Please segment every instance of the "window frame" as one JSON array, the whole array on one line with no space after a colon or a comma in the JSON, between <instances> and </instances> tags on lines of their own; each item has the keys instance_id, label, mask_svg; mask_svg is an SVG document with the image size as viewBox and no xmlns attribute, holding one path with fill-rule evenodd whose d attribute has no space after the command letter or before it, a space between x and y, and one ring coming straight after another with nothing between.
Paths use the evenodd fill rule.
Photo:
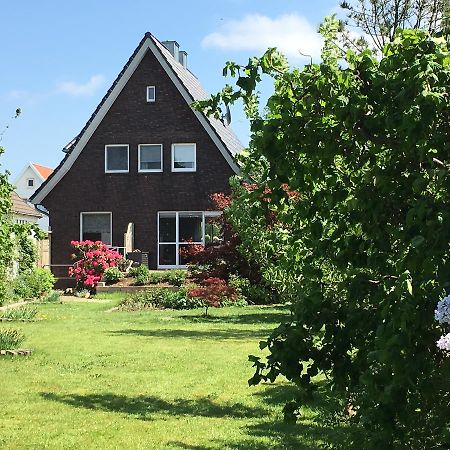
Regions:
<instances>
[{"instance_id":1,"label":"window frame","mask_svg":"<svg viewBox=\"0 0 450 450\"><path fill-rule=\"evenodd\" d=\"M129 151L129 144L106 144L105 147L105 173L129 173L130 164L129 157L130 152ZM108 163L107 165L108 157L108 148L112 148L110 147L126 147L127 149L127 169L115 170L108 170Z\"/></svg>"},{"instance_id":2,"label":"window frame","mask_svg":"<svg viewBox=\"0 0 450 450\"><path fill-rule=\"evenodd\" d=\"M171 171L174 172L196 172L197 165L196 162L196 143L173 143L171 147ZM175 153L175 146L193 146L194 149L194 153L193 168L175 168L175 157L174 159Z\"/></svg>"},{"instance_id":3,"label":"window frame","mask_svg":"<svg viewBox=\"0 0 450 450\"><path fill-rule=\"evenodd\" d=\"M156 87L154 86L147 86L146 89L146 99L148 103L152 103L156 101ZM153 98L150 98L149 95L149 91L152 90L153 90Z\"/></svg>"},{"instance_id":4,"label":"window frame","mask_svg":"<svg viewBox=\"0 0 450 450\"><path fill-rule=\"evenodd\" d=\"M158 211L157 216L157 239L156 243L157 247L157 269L168 269L177 268L184 269L188 266L180 264L180 256L179 251L181 246L186 245L205 245L205 224L208 217L217 217L223 214L221 211ZM180 216L185 214L201 215L202 219L202 237L201 241L188 242L180 241L179 232L179 220ZM166 216L171 215L175 216L175 241L165 242L160 241L160 216ZM175 245L175 265L160 264L160 245Z\"/></svg>"},{"instance_id":5,"label":"window frame","mask_svg":"<svg viewBox=\"0 0 450 450\"><path fill-rule=\"evenodd\" d=\"M35 179L33 178L27 178L26 180L26 184L27 188L31 189L35 187L34 183ZM31 180L32 184L30 186L30 182Z\"/></svg>"},{"instance_id":6,"label":"window frame","mask_svg":"<svg viewBox=\"0 0 450 450\"><path fill-rule=\"evenodd\" d=\"M139 144L138 147L138 173L159 173L163 172L163 144L156 144L149 143L145 144ZM141 146L160 146L160 169L141 169Z\"/></svg>"},{"instance_id":7,"label":"window frame","mask_svg":"<svg viewBox=\"0 0 450 450\"><path fill-rule=\"evenodd\" d=\"M112 215L113 215L111 211L83 211L81 212L80 213L80 218L79 237L80 241L83 241L83 215L105 214L109 214L110 218L110 241L109 243L101 241L105 244L109 246L112 246L113 238L113 220Z\"/></svg>"}]
</instances>

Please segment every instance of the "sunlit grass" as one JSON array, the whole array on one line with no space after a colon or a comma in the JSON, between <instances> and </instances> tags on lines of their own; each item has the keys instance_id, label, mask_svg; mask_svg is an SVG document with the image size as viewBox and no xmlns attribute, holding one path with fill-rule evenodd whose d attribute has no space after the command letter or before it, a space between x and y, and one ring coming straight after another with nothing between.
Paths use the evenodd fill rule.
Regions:
<instances>
[{"instance_id":1,"label":"sunlit grass","mask_svg":"<svg viewBox=\"0 0 450 450\"><path fill-rule=\"evenodd\" d=\"M258 342L286 317L286 312L279 308L225 308L211 311L212 318L202 318L203 310L187 311L153 311L142 313L109 312L116 300L102 303L76 302L40 305L39 313L47 319L38 322L24 323L21 327L27 338L25 346L34 350L33 356L26 358L0 358L0 371L2 378L2 394L0 398L0 449L195 449L199 450L226 449L315 449L338 433L313 419L318 411L307 409L297 425L285 425L282 421L282 404L293 396L293 388L284 382L248 388L247 381L253 371L247 360L249 354L258 354Z\"/></svg>"}]
</instances>

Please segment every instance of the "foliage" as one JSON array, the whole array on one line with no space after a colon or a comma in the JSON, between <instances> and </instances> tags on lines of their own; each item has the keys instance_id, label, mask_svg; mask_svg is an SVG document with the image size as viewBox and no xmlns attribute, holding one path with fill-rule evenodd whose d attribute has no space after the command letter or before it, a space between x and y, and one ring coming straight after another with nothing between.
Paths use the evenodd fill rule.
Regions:
<instances>
[{"instance_id":1,"label":"foliage","mask_svg":"<svg viewBox=\"0 0 450 450\"><path fill-rule=\"evenodd\" d=\"M118 282L122 277L123 279L123 273L116 267L108 267L104 272L102 278L102 279L106 281L106 283L111 284Z\"/></svg>"},{"instance_id":2,"label":"foliage","mask_svg":"<svg viewBox=\"0 0 450 450\"><path fill-rule=\"evenodd\" d=\"M19 273L30 271L35 267L38 260L38 251L36 241L44 238L45 234L39 227L37 224L26 223L28 224L14 224L14 241L16 248L17 246L18 253Z\"/></svg>"},{"instance_id":3,"label":"foliage","mask_svg":"<svg viewBox=\"0 0 450 450\"><path fill-rule=\"evenodd\" d=\"M51 303L60 302L60 300L61 292L56 290L51 290L48 294L41 298L40 301L46 303Z\"/></svg>"},{"instance_id":4,"label":"foliage","mask_svg":"<svg viewBox=\"0 0 450 450\"><path fill-rule=\"evenodd\" d=\"M245 191L235 180L236 209L243 213L242 217L232 211L229 217L242 239L242 247L262 263L263 277L292 303L292 321L282 324L260 345L268 351L267 360L251 357L256 370L251 385L282 376L311 392L316 374L325 374L331 388L347 397L348 422L364 427L365 449L441 448L450 445L447 428L450 411L450 361L435 345L445 329L433 320L434 305L450 287L450 155L449 103L450 55L445 40L430 37L424 32L407 30L399 33L392 43L386 46L380 62L368 50L358 54L349 51L343 66L337 61L336 23L328 18L321 29L326 39L321 63L289 71L283 57L271 49L261 58L252 58L247 66L238 71L235 63L228 63L225 71L239 77L236 90L228 87L203 106L215 109L220 101L228 103L242 97L251 118L252 141L243 174L257 172L260 188L252 192ZM255 91L263 73L275 78L275 91L268 101L264 116L259 112ZM302 194L294 203L280 186L285 183ZM266 214L272 211L278 216L272 229L265 226ZM266 186L270 188L269 202L262 202L260 194ZM361 441L352 441L345 448L360 447Z\"/></svg>"},{"instance_id":5,"label":"foliage","mask_svg":"<svg viewBox=\"0 0 450 450\"><path fill-rule=\"evenodd\" d=\"M229 278L228 283L229 287L235 289L240 298L245 300L247 303L260 305L267 304L272 304L278 301L278 296L275 291L264 283L252 284L248 279L232 274Z\"/></svg>"},{"instance_id":6,"label":"foliage","mask_svg":"<svg viewBox=\"0 0 450 450\"><path fill-rule=\"evenodd\" d=\"M145 290L129 295L119 303L119 309L126 311L135 311L147 309L157 309L162 308L177 309L192 309L205 306L202 300L188 296L186 289L173 290L165 288L153 288L151 289Z\"/></svg>"},{"instance_id":7,"label":"foliage","mask_svg":"<svg viewBox=\"0 0 450 450\"><path fill-rule=\"evenodd\" d=\"M149 275L148 283L151 284L167 283L174 286L181 286L184 282L186 278L187 274L186 270L176 269L172 269L170 270L166 270L162 271L152 272Z\"/></svg>"},{"instance_id":8,"label":"foliage","mask_svg":"<svg viewBox=\"0 0 450 450\"><path fill-rule=\"evenodd\" d=\"M13 226L11 220L11 194L13 190L13 186L8 182L8 172L4 173L0 173L0 281L0 304L4 303L7 298L7 286L5 282L7 276L7 272L11 265L12 261L13 248L12 231ZM4 153L4 149L0 146L0 156Z\"/></svg>"},{"instance_id":9,"label":"foliage","mask_svg":"<svg viewBox=\"0 0 450 450\"><path fill-rule=\"evenodd\" d=\"M131 276L135 279L135 285L144 285L148 283L150 279L150 271L147 265L142 264L136 268L132 268L132 271L130 271Z\"/></svg>"},{"instance_id":10,"label":"foliage","mask_svg":"<svg viewBox=\"0 0 450 450\"><path fill-rule=\"evenodd\" d=\"M1 312L0 311L0 316L2 319L17 320L30 320L34 319L37 313L37 307L30 305L25 305L19 307L13 308L9 308Z\"/></svg>"},{"instance_id":11,"label":"foliage","mask_svg":"<svg viewBox=\"0 0 450 450\"><path fill-rule=\"evenodd\" d=\"M101 279L104 271L110 267L115 267L122 260L122 256L116 251L112 250L105 244L100 241L94 241L87 240L85 241L71 241L71 245L75 252L72 256L75 261L72 267L69 268L69 276L75 277L78 289L85 289L94 290L98 283Z\"/></svg>"},{"instance_id":12,"label":"foliage","mask_svg":"<svg viewBox=\"0 0 450 450\"><path fill-rule=\"evenodd\" d=\"M448 13L448 0L361 0L353 1L341 1L340 6L346 12L351 25L359 28L372 42L377 49L381 51L386 44L393 41L398 31L404 29L422 29L431 33L441 31L445 24ZM365 48L368 44L364 36L354 39L348 31L343 30L344 42L349 46L360 50Z\"/></svg>"},{"instance_id":13,"label":"foliage","mask_svg":"<svg viewBox=\"0 0 450 450\"><path fill-rule=\"evenodd\" d=\"M31 271L21 273L13 282L13 288L14 296L19 299L26 299L39 298L44 296L52 290L56 280L52 273L47 269L34 267Z\"/></svg>"},{"instance_id":14,"label":"foliage","mask_svg":"<svg viewBox=\"0 0 450 450\"><path fill-rule=\"evenodd\" d=\"M221 306L226 302L230 303L237 300L238 296L236 290L229 286L227 284L225 280L218 278L207 278L201 282L201 286L194 287L188 290L189 297L201 299L204 303L205 309L205 315L208 315L208 311L209 307L213 307L217 308Z\"/></svg>"},{"instance_id":15,"label":"foliage","mask_svg":"<svg viewBox=\"0 0 450 450\"><path fill-rule=\"evenodd\" d=\"M18 349L22 342L24 341L25 337L22 332L16 329L10 328L0 328L0 350L13 350Z\"/></svg>"}]
</instances>

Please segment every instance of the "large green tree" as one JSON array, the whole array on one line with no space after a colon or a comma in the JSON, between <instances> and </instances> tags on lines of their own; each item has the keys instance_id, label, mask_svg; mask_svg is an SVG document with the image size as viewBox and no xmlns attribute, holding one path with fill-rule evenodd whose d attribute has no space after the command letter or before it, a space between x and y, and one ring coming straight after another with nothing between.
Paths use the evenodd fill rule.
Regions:
<instances>
[{"instance_id":1,"label":"large green tree","mask_svg":"<svg viewBox=\"0 0 450 450\"><path fill-rule=\"evenodd\" d=\"M247 192L235 179L233 208L227 214L242 237L242 253L259 260L268 280L292 303L292 321L279 326L261 346L270 352L266 359L252 357L256 371L251 383L275 379L281 374L307 392L314 390L314 376L325 373L326 383L345 398L345 410L358 429L363 429L364 449L416 449L449 448L448 427L450 412L450 361L435 343L444 330L433 318L437 301L450 292L450 118L449 114L450 54L445 40L434 38L422 31L404 30L385 49L380 61L369 51L347 53L345 64L340 63L335 43L340 24L329 18L321 28L326 38L321 63L289 71L285 60L272 48L261 58L252 58L244 68L229 62L225 71L237 77L237 89L227 86L222 93L199 105L213 112L222 100L226 103L243 98L251 119L252 141L243 168L244 177L256 177L262 188ZM275 89L262 114L255 93L262 74L273 76ZM284 186L286 183L302 197L292 200ZM267 212L277 216L277 224L267 228ZM344 446L362 448L357 438Z\"/></svg>"}]
</instances>

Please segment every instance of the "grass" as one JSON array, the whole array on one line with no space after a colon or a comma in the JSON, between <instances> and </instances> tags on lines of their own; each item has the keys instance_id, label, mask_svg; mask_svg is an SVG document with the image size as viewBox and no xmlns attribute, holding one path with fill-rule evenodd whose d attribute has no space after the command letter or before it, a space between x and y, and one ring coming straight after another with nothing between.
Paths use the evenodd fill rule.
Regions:
<instances>
[{"instance_id":1,"label":"grass","mask_svg":"<svg viewBox=\"0 0 450 450\"><path fill-rule=\"evenodd\" d=\"M31 358L0 358L0 372L2 376L2 394L0 398L0 449L31 449L40 448L63 449L183 449L206 450L241 449L259 450L280 449L319 449L324 442L342 437L343 430L323 425L315 418L322 408L327 408L331 400L322 395L313 409L305 409L297 425L287 425L282 422L282 403L294 396L293 387L283 382L252 387L246 385L253 371L246 359L249 354L259 354L258 342L286 316L284 309L251 307L214 310L211 318L200 317L204 310L184 311L151 311L143 313L108 312L115 303L106 301L96 303L78 302L39 305L39 314L47 317L45 321L25 323L21 326L27 338L27 347L35 350Z\"/></svg>"},{"instance_id":2,"label":"grass","mask_svg":"<svg viewBox=\"0 0 450 450\"><path fill-rule=\"evenodd\" d=\"M32 305L24 305L19 307L11 308L7 309L3 311L0 311L0 319L17 320L33 320L37 313L37 307Z\"/></svg>"}]
</instances>

